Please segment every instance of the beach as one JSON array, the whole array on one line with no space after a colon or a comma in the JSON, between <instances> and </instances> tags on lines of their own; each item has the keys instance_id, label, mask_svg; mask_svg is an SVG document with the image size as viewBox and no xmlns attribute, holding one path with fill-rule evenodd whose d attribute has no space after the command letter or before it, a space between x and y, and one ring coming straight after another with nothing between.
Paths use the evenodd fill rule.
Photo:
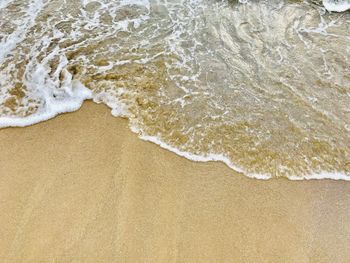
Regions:
<instances>
[{"instance_id":1,"label":"beach","mask_svg":"<svg viewBox=\"0 0 350 263\"><path fill-rule=\"evenodd\" d=\"M24 128L8 128L0 130L0 226L0 262L319 262L350 262L350 183L344 181L320 180L291 181L286 179L258 180L249 178L235 172L222 163L216 162L199 163L188 160L149 142L142 141L129 129L127 120L113 117L108 107L87 101L79 111L61 115L48 121Z\"/></svg>"}]
</instances>

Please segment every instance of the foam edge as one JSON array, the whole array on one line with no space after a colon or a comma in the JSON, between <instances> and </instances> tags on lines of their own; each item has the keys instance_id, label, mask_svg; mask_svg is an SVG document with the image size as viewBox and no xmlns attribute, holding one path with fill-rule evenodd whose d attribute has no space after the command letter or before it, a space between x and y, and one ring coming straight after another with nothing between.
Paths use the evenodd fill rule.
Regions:
<instances>
[{"instance_id":1,"label":"foam edge","mask_svg":"<svg viewBox=\"0 0 350 263\"><path fill-rule=\"evenodd\" d=\"M285 178L292 181L313 180L324 180L322 179L337 180L350 181L350 174L341 173L333 172L325 172L315 173L308 175L293 176L281 177L272 177L271 175L255 173L251 173L247 172L243 169L234 164L226 157L222 155L214 154L210 154L206 156L198 155L187 152L182 151L176 148L165 143L155 136L139 135L139 138L145 141L151 142L156 144L162 148L170 151L178 155L190 160L198 162L202 162L217 161L222 162L228 166L231 169L240 174L248 177L254 179L265 180L269 180L275 178ZM138 133L136 129L132 131Z\"/></svg>"},{"instance_id":2,"label":"foam edge","mask_svg":"<svg viewBox=\"0 0 350 263\"><path fill-rule=\"evenodd\" d=\"M0 117L0 128L15 127L23 127L33 125L50 119L60 114L65 113L72 112L78 110L82 105L84 101L88 99L92 99L92 93L89 89L84 86L79 82L75 83L75 84L71 94L63 99L50 99L51 102L45 101L45 108L34 114L26 117Z\"/></svg>"}]
</instances>

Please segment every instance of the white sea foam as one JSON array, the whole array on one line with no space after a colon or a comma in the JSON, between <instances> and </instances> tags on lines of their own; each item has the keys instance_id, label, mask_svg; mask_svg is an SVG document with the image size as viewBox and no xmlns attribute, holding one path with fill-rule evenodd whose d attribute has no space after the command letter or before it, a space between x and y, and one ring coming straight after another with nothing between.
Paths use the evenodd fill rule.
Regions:
<instances>
[{"instance_id":1,"label":"white sea foam","mask_svg":"<svg viewBox=\"0 0 350 263\"><path fill-rule=\"evenodd\" d=\"M350 1L348 0L323 0L322 2L324 6L328 11L335 12L342 12L346 11L350 9ZM239 0L239 2L243 4L247 4L249 0Z\"/></svg>"},{"instance_id":2,"label":"white sea foam","mask_svg":"<svg viewBox=\"0 0 350 263\"><path fill-rule=\"evenodd\" d=\"M165 143L157 137L153 136L141 135L139 136L142 140L151 142L156 144L163 148L172 152L187 159L198 162L204 162L217 161L225 163L228 167L237 172L245 176L255 179L263 180L267 180L272 179L272 176L264 174L246 172L244 169L235 165L226 157L222 155L216 154L200 155L194 154L180 150ZM350 174L334 172L318 172L320 173L315 173L297 176L288 176L287 178L290 180L294 180L298 181L303 180L320 180L325 179L350 181ZM139 133L135 129L134 132Z\"/></svg>"},{"instance_id":3,"label":"white sea foam","mask_svg":"<svg viewBox=\"0 0 350 263\"><path fill-rule=\"evenodd\" d=\"M0 42L0 62L2 62L5 57L14 49L19 42L23 40L28 29L32 27L34 24L35 19L37 15L44 6L44 2L41 0L31 0L28 7L25 11L24 9L24 14L16 22L18 25L17 29L9 35L3 38ZM4 3L0 5L0 9L5 8L9 1L5 1Z\"/></svg>"},{"instance_id":4,"label":"white sea foam","mask_svg":"<svg viewBox=\"0 0 350 263\"><path fill-rule=\"evenodd\" d=\"M323 4L325 8L329 11L338 12L343 12L349 9L350 9L350 1L348 0L323 0Z\"/></svg>"},{"instance_id":5,"label":"white sea foam","mask_svg":"<svg viewBox=\"0 0 350 263\"><path fill-rule=\"evenodd\" d=\"M0 9L2 9L6 7L9 3L13 1L14 0L4 0L0 1Z\"/></svg>"},{"instance_id":6,"label":"white sea foam","mask_svg":"<svg viewBox=\"0 0 350 263\"><path fill-rule=\"evenodd\" d=\"M85 87L78 81L73 81L69 89L69 95L67 94L64 98L56 99L47 97L45 101L45 107L39 110L38 112L26 117L0 117L0 128L11 127L23 127L32 125L53 118L59 114L76 111L80 108L84 100L91 99L92 95L91 91Z\"/></svg>"},{"instance_id":7,"label":"white sea foam","mask_svg":"<svg viewBox=\"0 0 350 263\"><path fill-rule=\"evenodd\" d=\"M158 145L162 148L170 151L178 155L190 160L198 162L205 162L216 161L225 163L228 167L237 172L243 175L247 176L251 178L263 180L267 180L272 178L271 176L262 174L254 174L248 173L243 169L233 164L228 158L223 155L219 154L215 154L199 155L184 151L182 151L164 142L157 137L155 136L149 136L140 134L139 137L140 139L154 143ZM137 129L135 130L136 129L132 130L137 133L138 133Z\"/></svg>"},{"instance_id":8,"label":"white sea foam","mask_svg":"<svg viewBox=\"0 0 350 263\"><path fill-rule=\"evenodd\" d=\"M288 176L288 179L293 180L319 180L326 179L335 180L339 180L350 181L350 174L334 172L322 172L318 173L314 173L309 175L293 176Z\"/></svg>"}]
</instances>

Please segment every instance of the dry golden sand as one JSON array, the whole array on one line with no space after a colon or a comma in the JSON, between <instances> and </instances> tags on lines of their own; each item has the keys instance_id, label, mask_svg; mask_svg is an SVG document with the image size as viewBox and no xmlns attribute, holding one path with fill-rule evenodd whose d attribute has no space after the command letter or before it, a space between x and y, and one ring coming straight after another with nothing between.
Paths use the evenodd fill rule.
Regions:
<instances>
[{"instance_id":1,"label":"dry golden sand","mask_svg":"<svg viewBox=\"0 0 350 263\"><path fill-rule=\"evenodd\" d=\"M237 174L220 163L195 163L180 157L155 145L141 140L127 128L127 121L112 117L106 107L88 102L78 112L63 115L44 123L25 128L0 129L0 262L216 262L350 262L350 182L328 180L295 182L282 179L267 181L253 180Z\"/></svg>"}]
</instances>

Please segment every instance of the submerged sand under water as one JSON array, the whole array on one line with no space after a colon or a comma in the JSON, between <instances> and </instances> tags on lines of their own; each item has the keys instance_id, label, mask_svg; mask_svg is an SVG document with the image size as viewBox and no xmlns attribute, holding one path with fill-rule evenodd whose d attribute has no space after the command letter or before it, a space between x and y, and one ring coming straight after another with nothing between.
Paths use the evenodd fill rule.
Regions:
<instances>
[{"instance_id":1,"label":"submerged sand under water","mask_svg":"<svg viewBox=\"0 0 350 263\"><path fill-rule=\"evenodd\" d=\"M317 178L350 179L350 12L330 13L313 1L250 1L244 5L234 1L194 0L158 1L149 0L86 1L33 0L1 1L0 8L0 121L0 126L22 126L50 118L60 113L78 109L84 99L92 98L96 102L110 106L113 115L127 117L133 130L143 138L160 144L164 147L194 160L219 160L245 175L261 178L286 176L292 179Z\"/></svg>"}]
</instances>

